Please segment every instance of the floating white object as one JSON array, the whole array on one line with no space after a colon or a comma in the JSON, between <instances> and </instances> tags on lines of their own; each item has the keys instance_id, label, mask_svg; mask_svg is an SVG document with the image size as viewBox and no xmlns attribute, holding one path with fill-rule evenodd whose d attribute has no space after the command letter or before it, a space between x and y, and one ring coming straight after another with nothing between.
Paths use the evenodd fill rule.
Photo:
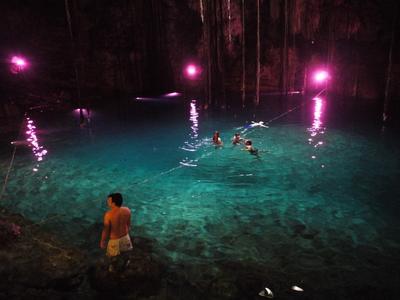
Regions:
<instances>
[{"instance_id":1,"label":"floating white object","mask_svg":"<svg viewBox=\"0 0 400 300\"><path fill-rule=\"evenodd\" d=\"M291 289L295 291L301 292L305 291L303 289L297 286L292 286Z\"/></svg>"},{"instance_id":2,"label":"floating white object","mask_svg":"<svg viewBox=\"0 0 400 300\"><path fill-rule=\"evenodd\" d=\"M22 140L18 140L16 141L12 141L11 143L12 145L21 146L29 146L30 142L29 144L29 141Z\"/></svg>"},{"instance_id":3,"label":"floating white object","mask_svg":"<svg viewBox=\"0 0 400 300\"><path fill-rule=\"evenodd\" d=\"M197 167L197 165L195 164L193 164L185 162L180 162L181 165L191 167Z\"/></svg>"},{"instance_id":4,"label":"floating white object","mask_svg":"<svg viewBox=\"0 0 400 300\"><path fill-rule=\"evenodd\" d=\"M269 288L265 287L262 291L260 291L258 295L262 297L268 298L271 299L274 297L273 293Z\"/></svg>"},{"instance_id":5,"label":"floating white object","mask_svg":"<svg viewBox=\"0 0 400 300\"><path fill-rule=\"evenodd\" d=\"M264 122L263 121L257 122L252 121L250 125L250 127L260 127L269 128L268 126L264 125Z\"/></svg>"}]
</instances>

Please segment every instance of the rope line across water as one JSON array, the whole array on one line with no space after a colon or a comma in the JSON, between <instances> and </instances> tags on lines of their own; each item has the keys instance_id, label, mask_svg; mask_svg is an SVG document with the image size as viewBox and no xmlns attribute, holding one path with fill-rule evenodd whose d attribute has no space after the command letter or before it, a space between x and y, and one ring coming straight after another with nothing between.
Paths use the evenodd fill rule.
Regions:
<instances>
[{"instance_id":1,"label":"rope line across water","mask_svg":"<svg viewBox=\"0 0 400 300\"><path fill-rule=\"evenodd\" d=\"M15 156L16 152L17 146L15 143L12 155L8 169L3 184L0 196L0 201L2 200L4 192L5 192L9 177L14 161ZM18 139L21 134L22 130L25 120L25 115L24 118L21 123L20 129L16 140L18 140Z\"/></svg>"}]
</instances>

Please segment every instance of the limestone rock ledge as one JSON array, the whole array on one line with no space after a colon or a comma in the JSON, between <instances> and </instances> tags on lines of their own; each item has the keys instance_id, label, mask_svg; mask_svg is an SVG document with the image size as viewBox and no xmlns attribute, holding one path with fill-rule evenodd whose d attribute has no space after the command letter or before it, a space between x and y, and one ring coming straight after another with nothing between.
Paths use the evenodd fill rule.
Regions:
<instances>
[{"instance_id":1,"label":"limestone rock ledge","mask_svg":"<svg viewBox=\"0 0 400 300\"><path fill-rule=\"evenodd\" d=\"M11 299L33 299L39 297L43 299L58 299L72 294L77 295L81 293L88 295L88 291L85 287L85 275L88 269L87 261L85 256L81 251L67 246L53 236L43 231L37 226L28 221L21 216L16 214L7 214L3 210L0 217L0 299L6 298Z\"/></svg>"},{"instance_id":2,"label":"limestone rock ledge","mask_svg":"<svg viewBox=\"0 0 400 300\"><path fill-rule=\"evenodd\" d=\"M134 241L137 245L133 251L113 259L106 258L103 253L96 257L89 255L81 250L67 245L55 236L46 232L39 226L33 224L20 215L8 213L4 209L0 213L0 299L99 299L110 294L113 298L146 299L160 292L165 265L151 255L149 247L151 241L141 238L135 238Z\"/></svg>"}]
</instances>

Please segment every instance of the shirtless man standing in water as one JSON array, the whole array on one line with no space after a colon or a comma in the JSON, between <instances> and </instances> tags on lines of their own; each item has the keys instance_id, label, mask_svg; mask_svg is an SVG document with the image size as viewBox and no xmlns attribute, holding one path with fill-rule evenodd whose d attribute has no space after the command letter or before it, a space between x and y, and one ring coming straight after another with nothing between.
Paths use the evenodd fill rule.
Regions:
<instances>
[{"instance_id":1,"label":"shirtless man standing in water","mask_svg":"<svg viewBox=\"0 0 400 300\"><path fill-rule=\"evenodd\" d=\"M111 209L105 213L104 218L104 226L101 237L100 246L102 249L106 248L106 241L109 236L109 240L107 246L107 256L116 256L123 252L127 251L132 249L132 245L131 240L129 236L131 213L129 208L125 207L121 207L123 199L120 193L109 194L107 201L107 205Z\"/></svg>"}]
</instances>

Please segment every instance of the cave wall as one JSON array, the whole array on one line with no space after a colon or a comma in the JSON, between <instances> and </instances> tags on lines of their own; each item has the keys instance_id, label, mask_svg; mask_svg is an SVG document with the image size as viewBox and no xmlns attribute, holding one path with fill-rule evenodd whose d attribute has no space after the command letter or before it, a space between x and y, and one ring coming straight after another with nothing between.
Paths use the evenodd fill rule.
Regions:
<instances>
[{"instance_id":1,"label":"cave wall","mask_svg":"<svg viewBox=\"0 0 400 300\"><path fill-rule=\"evenodd\" d=\"M3 42L2 57L14 51L28 54L32 60L32 70L25 75L29 79L24 86L30 89L69 90L76 98L76 78L73 66L77 66L82 97L113 94L122 95L160 93L177 89L185 89L204 94L210 104L226 105L227 94L241 93L243 40L245 43L245 89L250 96L255 93L256 78L257 8L256 1L226 0L209 1L205 0L68 0L72 27L72 40L69 33L66 15L65 1L33 0L16 0L9 2L0 2L0 8L4 16L0 30L0 36ZM311 71L313 66L324 65L329 68L333 76L330 86L331 92L346 97L355 97L365 99L376 99L384 95L392 33L395 27L392 75L390 94L398 98L400 91L399 30L393 24L393 18L399 7L394 0L373 1L327 0L260 0L260 93L301 90L304 86L305 73ZM202 66L201 79L190 83L182 74L183 66L188 62L196 62ZM16 80L1 74L3 82ZM6 91L9 84L2 84L1 91ZM244 14L245 34L243 39L243 26L242 13ZM2 74L6 70L3 63Z\"/></svg>"}]
</instances>

